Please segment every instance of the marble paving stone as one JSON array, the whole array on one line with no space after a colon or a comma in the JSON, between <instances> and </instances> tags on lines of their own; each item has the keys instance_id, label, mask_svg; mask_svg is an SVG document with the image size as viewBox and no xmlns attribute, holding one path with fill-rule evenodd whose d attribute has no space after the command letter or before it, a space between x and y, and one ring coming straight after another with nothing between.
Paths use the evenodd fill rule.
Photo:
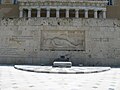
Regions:
<instances>
[{"instance_id":1,"label":"marble paving stone","mask_svg":"<svg viewBox=\"0 0 120 90\"><path fill-rule=\"evenodd\" d=\"M120 90L120 68L111 68L111 70L104 72L99 73L85 74L53 74L39 73L29 72L21 71L16 69L15 70L13 66L0 66L0 90Z\"/></svg>"}]
</instances>

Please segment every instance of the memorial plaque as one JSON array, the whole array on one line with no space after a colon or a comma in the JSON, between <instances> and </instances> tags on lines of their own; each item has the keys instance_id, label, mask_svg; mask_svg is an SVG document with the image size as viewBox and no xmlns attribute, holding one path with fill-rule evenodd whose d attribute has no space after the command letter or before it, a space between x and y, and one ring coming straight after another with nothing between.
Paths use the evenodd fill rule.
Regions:
<instances>
[{"instance_id":1,"label":"memorial plaque","mask_svg":"<svg viewBox=\"0 0 120 90\"><path fill-rule=\"evenodd\" d=\"M52 51L56 50L60 51L59 50L65 51L69 50L70 51L83 50L81 51L85 50L85 31L73 30L75 31L71 30L43 30L41 34L41 49L44 50L54 50Z\"/></svg>"}]
</instances>

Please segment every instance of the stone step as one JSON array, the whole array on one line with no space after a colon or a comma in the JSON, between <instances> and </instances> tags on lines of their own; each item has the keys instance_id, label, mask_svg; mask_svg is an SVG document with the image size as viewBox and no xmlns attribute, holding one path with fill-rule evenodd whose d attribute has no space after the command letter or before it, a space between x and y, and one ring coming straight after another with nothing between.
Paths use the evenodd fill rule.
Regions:
<instances>
[{"instance_id":1,"label":"stone step","mask_svg":"<svg viewBox=\"0 0 120 90\"><path fill-rule=\"evenodd\" d=\"M72 66L72 62L53 62L53 67L71 67Z\"/></svg>"}]
</instances>

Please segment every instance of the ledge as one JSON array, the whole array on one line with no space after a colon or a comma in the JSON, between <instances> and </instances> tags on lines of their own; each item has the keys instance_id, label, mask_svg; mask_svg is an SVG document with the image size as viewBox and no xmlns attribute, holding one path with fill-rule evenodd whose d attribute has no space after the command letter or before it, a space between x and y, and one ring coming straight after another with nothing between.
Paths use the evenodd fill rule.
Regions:
<instances>
[{"instance_id":1,"label":"ledge","mask_svg":"<svg viewBox=\"0 0 120 90\"><path fill-rule=\"evenodd\" d=\"M15 65L14 68L18 70L26 71L31 72L42 73L46 73L61 74L85 74L96 73L108 71L112 68L108 67L77 67L65 68L61 68L49 66L39 66L25 65Z\"/></svg>"}]
</instances>

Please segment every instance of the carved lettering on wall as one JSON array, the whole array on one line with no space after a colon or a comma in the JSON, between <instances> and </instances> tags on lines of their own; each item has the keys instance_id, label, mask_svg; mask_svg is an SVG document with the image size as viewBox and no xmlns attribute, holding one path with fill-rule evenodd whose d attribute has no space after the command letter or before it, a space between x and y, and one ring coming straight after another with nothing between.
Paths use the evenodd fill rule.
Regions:
<instances>
[{"instance_id":1,"label":"carved lettering on wall","mask_svg":"<svg viewBox=\"0 0 120 90\"><path fill-rule=\"evenodd\" d=\"M22 42L26 42L24 41L29 40L33 39L33 36L13 36L8 40L10 41L19 43Z\"/></svg>"},{"instance_id":2,"label":"carved lettering on wall","mask_svg":"<svg viewBox=\"0 0 120 90\"><path fill-rule=\"evenodd\" d=\"M94 41L99 42L109 42L114 39L112 38L93 38Z\"/></svg>"},{"instance_id":3,"label":"carved lettering on wall","mask_svg":"<svg viewBox=\"0 0 120 90\"><path fill-rule=\"evenodd\" d=\"M41 49L44 50L65 50L63 51L72 50L70 51L79 50L85 50L85 33L84 31L74 30L75 31L69 30L63 30L65 31L59 30L43 30L41 34L42 37L40 38L42 39L41 42Z\"/></svg>"},{"instance_id":4,"label":"carved lettering on wall","mask_svg":"<svg viewBox=\"0 0 120 90\"><path fill-rule=\"evenodd\" d=\"M0 55L3 56L13 56L16 55L14 56L19 55L18 50L17 48L0 48Z\"/></svg>"}]
</instances>

